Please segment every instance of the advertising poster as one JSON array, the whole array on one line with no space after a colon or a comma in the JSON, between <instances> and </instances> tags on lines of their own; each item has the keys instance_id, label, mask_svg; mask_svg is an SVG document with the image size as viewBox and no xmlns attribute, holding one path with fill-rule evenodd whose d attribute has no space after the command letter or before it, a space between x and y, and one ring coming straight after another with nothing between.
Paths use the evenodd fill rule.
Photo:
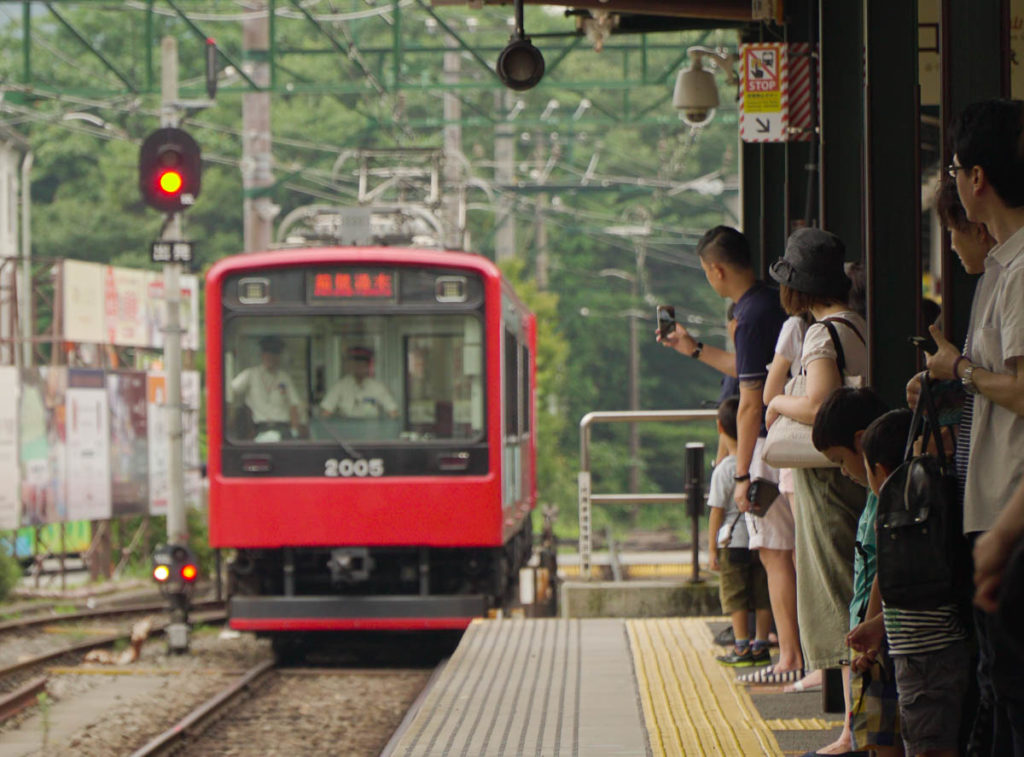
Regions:
<instances>
[{"instance_id":1,"label":"advertising poster","mask_svg":"<svg viewBox=\"0 0 1024 757\"><path fill-rule=\"evenodd\" d=\"M112 267L106 268L105 283L105 306L107 337L106 341L115 345L144 347L148 345L149 336L146 319L148 272L136 269Z\"/></svg>"},{"instance_id":2,"label":"advertising poster","mask_svg":"<svg viewBox=\"0 0 1024 757\"><path fill-rule=\"evenodd\" d=\"M107 267L100 264L65 259L63 263L63 294L64 340L71 342L103 343L107 340L105 294L105 272Z\"/></svg>"},{"instance_id":3,"label":"advertising poster","mask_svg":"<svg viewBox=\"0 0 1024 757\"><path fill-rule=\"evenodd\" d=\"M65 454L64 397L66 370L61 368L33 368L22 370L18 413L20 472L21 526L32 526L57 522L67 518L64 477Z\"/></svg>"},{"instance_id":4,"label":"advertising poster","mask_svg":"<svg viewBox=\"0 0 1024 757\"><path fill-rule=\"evenodd\" d=\"M3 365L0 369L0 530L16 529L20 523L20 473L18 457L18 391L19 383L18 368Z\"/></svg>"},{"instance_id":5,"label":"advertising poster","mask_svg":"<svg viewBox=\"0 0 1024 757\"><path fill-rule=\"evenodd\" d=\"M65 395L67 435L67 480L72 483L68 487L68 517L72 520L87 520L106 519L111 517L110 437L107 392L104 372L100 370L73 369L68 371L68 387Z\"/></svg>"},{"instance_id":6,"label":"advertising poster","mask_svg":"<svg viewBox=\"0 0 1024 757\"><path fill-rule=\"evenodd\" d=\"M168 467L168 457L169 443L167 423L164 408L166 393L166 381L162 373L148 373L146 377L147 385L147 411L149 512L153 515L166 515L169 494Z\"/></svg>"},{"instance_id":7,"label":"advertising poster","mask_svg":"<svg viewBox=\"0 0 1024 757\"><path fill-rule=\"evenodd\" d=\"M109 372L106 377L110 418L110 460L112 516L137 515L147 513L149 508L148 483L147 390L146 373L139 371Z\"/></svg>"},{"instance_id":8,"label":"advertising poster","mask_svg":"<svg viewBox=\"0 0 1024 757\"><path fill-rule=\"evenodd\" d=\"M165 410L166 380L162 373L152 372L147 375L147 394L149 457L149 513L155 515L166 515L169 497L169 469L168 465L169 449L168 424ZM183 438L184 494L186 506L199 507L201 503L201 478L199 448L199 407L201 386L199 373L195 371L183 371L181 384L183 409L182 424Z\"/></svg>"}]
</instances>

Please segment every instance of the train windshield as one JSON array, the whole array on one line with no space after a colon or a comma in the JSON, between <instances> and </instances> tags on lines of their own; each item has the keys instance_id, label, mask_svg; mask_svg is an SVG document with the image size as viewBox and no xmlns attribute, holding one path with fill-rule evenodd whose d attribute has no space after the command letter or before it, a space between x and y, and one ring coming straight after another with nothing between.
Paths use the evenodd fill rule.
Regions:
<instances>
[{"instance_id":1,"label":"train windshield","mask_svg":"<svg viewBox=\"0 0 1024 757\"><path fill-rule=\"evenodd\" d=\"M409 443L479 439L484 433L484 410L482 322L476 314L402 314L388 315L317 315L233 318L226 324L224 336L225 436L230 443L302 443L312 440Z\"/></svg>"}]
</instances>

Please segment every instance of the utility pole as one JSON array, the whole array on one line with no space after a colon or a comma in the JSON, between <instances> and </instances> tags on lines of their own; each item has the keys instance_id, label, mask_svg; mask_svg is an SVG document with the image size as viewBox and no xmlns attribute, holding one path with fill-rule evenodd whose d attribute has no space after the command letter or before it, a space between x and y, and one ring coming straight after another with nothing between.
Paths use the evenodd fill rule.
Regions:
<instances>
[{"instance_id":1,"label":"utility pole","mask_svg":"<svg viewBox=\"0 0 1024 757\"><path fill-rule=\"evenodd\" d=\"M274 205L267 193L273 185L273 168L271 148L270 110L269 13L265 0L257 0L251 3L253 12L246 14L242 22L243 66L248 75L261 90L245 92L242 99L242 127L243 131L241 168L243 184L243 248L246 253L270 249L272 238L272 225L279 209Z\"/></svg>"},{"instance_id":2,"label":"utility pole","mask_svg":"<svg viewBox=\"0 0 1024 757\"><path fill-rule=\"evenodd\" d=\"M462 153L461 103L456 94L446 90L443 96L444 141L443 190L441 198L441 210L443 229L443 246L447 249L463 249L465 242L465 206L464 157ZM461 59L457 41L446 33L445 40L446 51L443 58L444 82L453 84L459 81L461 69Z\"/></svg>"},{"instance_id":3,"label":"utility pole","mask_svg":"<svg viewBox=\"0 0 1024 757\"><path fill-rule=\"evenodd\" d=\"M496 105L495 112L503 115L504 119L496 124L494 139L494 157L495 161L494 180L498 192L495 225L495 260L499 262L514 257L516 252L516 230L513 210L514 200L511 190L514 174L515 146L514 125L509 119L511 94L507 88L495 93Z\"/></svg>"}]
</instances>

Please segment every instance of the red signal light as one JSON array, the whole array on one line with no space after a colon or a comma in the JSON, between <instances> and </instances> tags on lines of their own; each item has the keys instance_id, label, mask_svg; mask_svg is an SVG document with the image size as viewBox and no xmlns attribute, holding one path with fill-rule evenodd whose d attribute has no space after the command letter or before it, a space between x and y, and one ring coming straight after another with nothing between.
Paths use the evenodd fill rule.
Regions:
<instances>
[{"instance_id":1,"label":"red signal light","mask_svg":"<svg viewBox=\"0 0 1024 757\"><path fill-rule=\"evenodd\" d=\"M165 582L169 577L170 573L169 566L161 564L154 567L153 574L154 579L159 582Z\"/></svg>"},{"instance_id":2,"label":"red signal light","mask_svg":"<svg viewBox=\"0 0 1024 757\"><path fill-rule=\"evenodd\" d=\"M170 195L177 194L182 189L184 182L182 174L178 171L173 169L169 169L161 173L158 180L158 184L161 190L166 194Z\"/></svg>"},{"instance_id":3,"label":"red signal light","mask_svg":"<svg viewBox=\"0 0 1024 757\"><path fill-rule=\"evenodd\" d=\"M192 581L196 579L197 575L197 567L192 564L187 564L181 567L181 577L186 581Z\"/></svg>"}]
</instances>

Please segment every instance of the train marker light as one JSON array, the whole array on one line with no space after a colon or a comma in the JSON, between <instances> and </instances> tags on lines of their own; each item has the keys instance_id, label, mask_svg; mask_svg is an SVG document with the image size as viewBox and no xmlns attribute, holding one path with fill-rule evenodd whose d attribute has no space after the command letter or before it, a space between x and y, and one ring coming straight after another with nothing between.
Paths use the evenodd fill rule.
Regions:
<instances>
[{"instance_id":1,"label":"train marker light","mask_svg":"<svg viewBox=\"0 0 1024 757\"><path fill-rule=\"evenodd\" d=\"M182 211L193 205L200 192L201 180L201 158L199 146L187 132L176 128L161 128L150 134L142 143L139 155L139 186L143 201L151 207L164 212L171 213Z\"/></svg>"}]
</instances>

